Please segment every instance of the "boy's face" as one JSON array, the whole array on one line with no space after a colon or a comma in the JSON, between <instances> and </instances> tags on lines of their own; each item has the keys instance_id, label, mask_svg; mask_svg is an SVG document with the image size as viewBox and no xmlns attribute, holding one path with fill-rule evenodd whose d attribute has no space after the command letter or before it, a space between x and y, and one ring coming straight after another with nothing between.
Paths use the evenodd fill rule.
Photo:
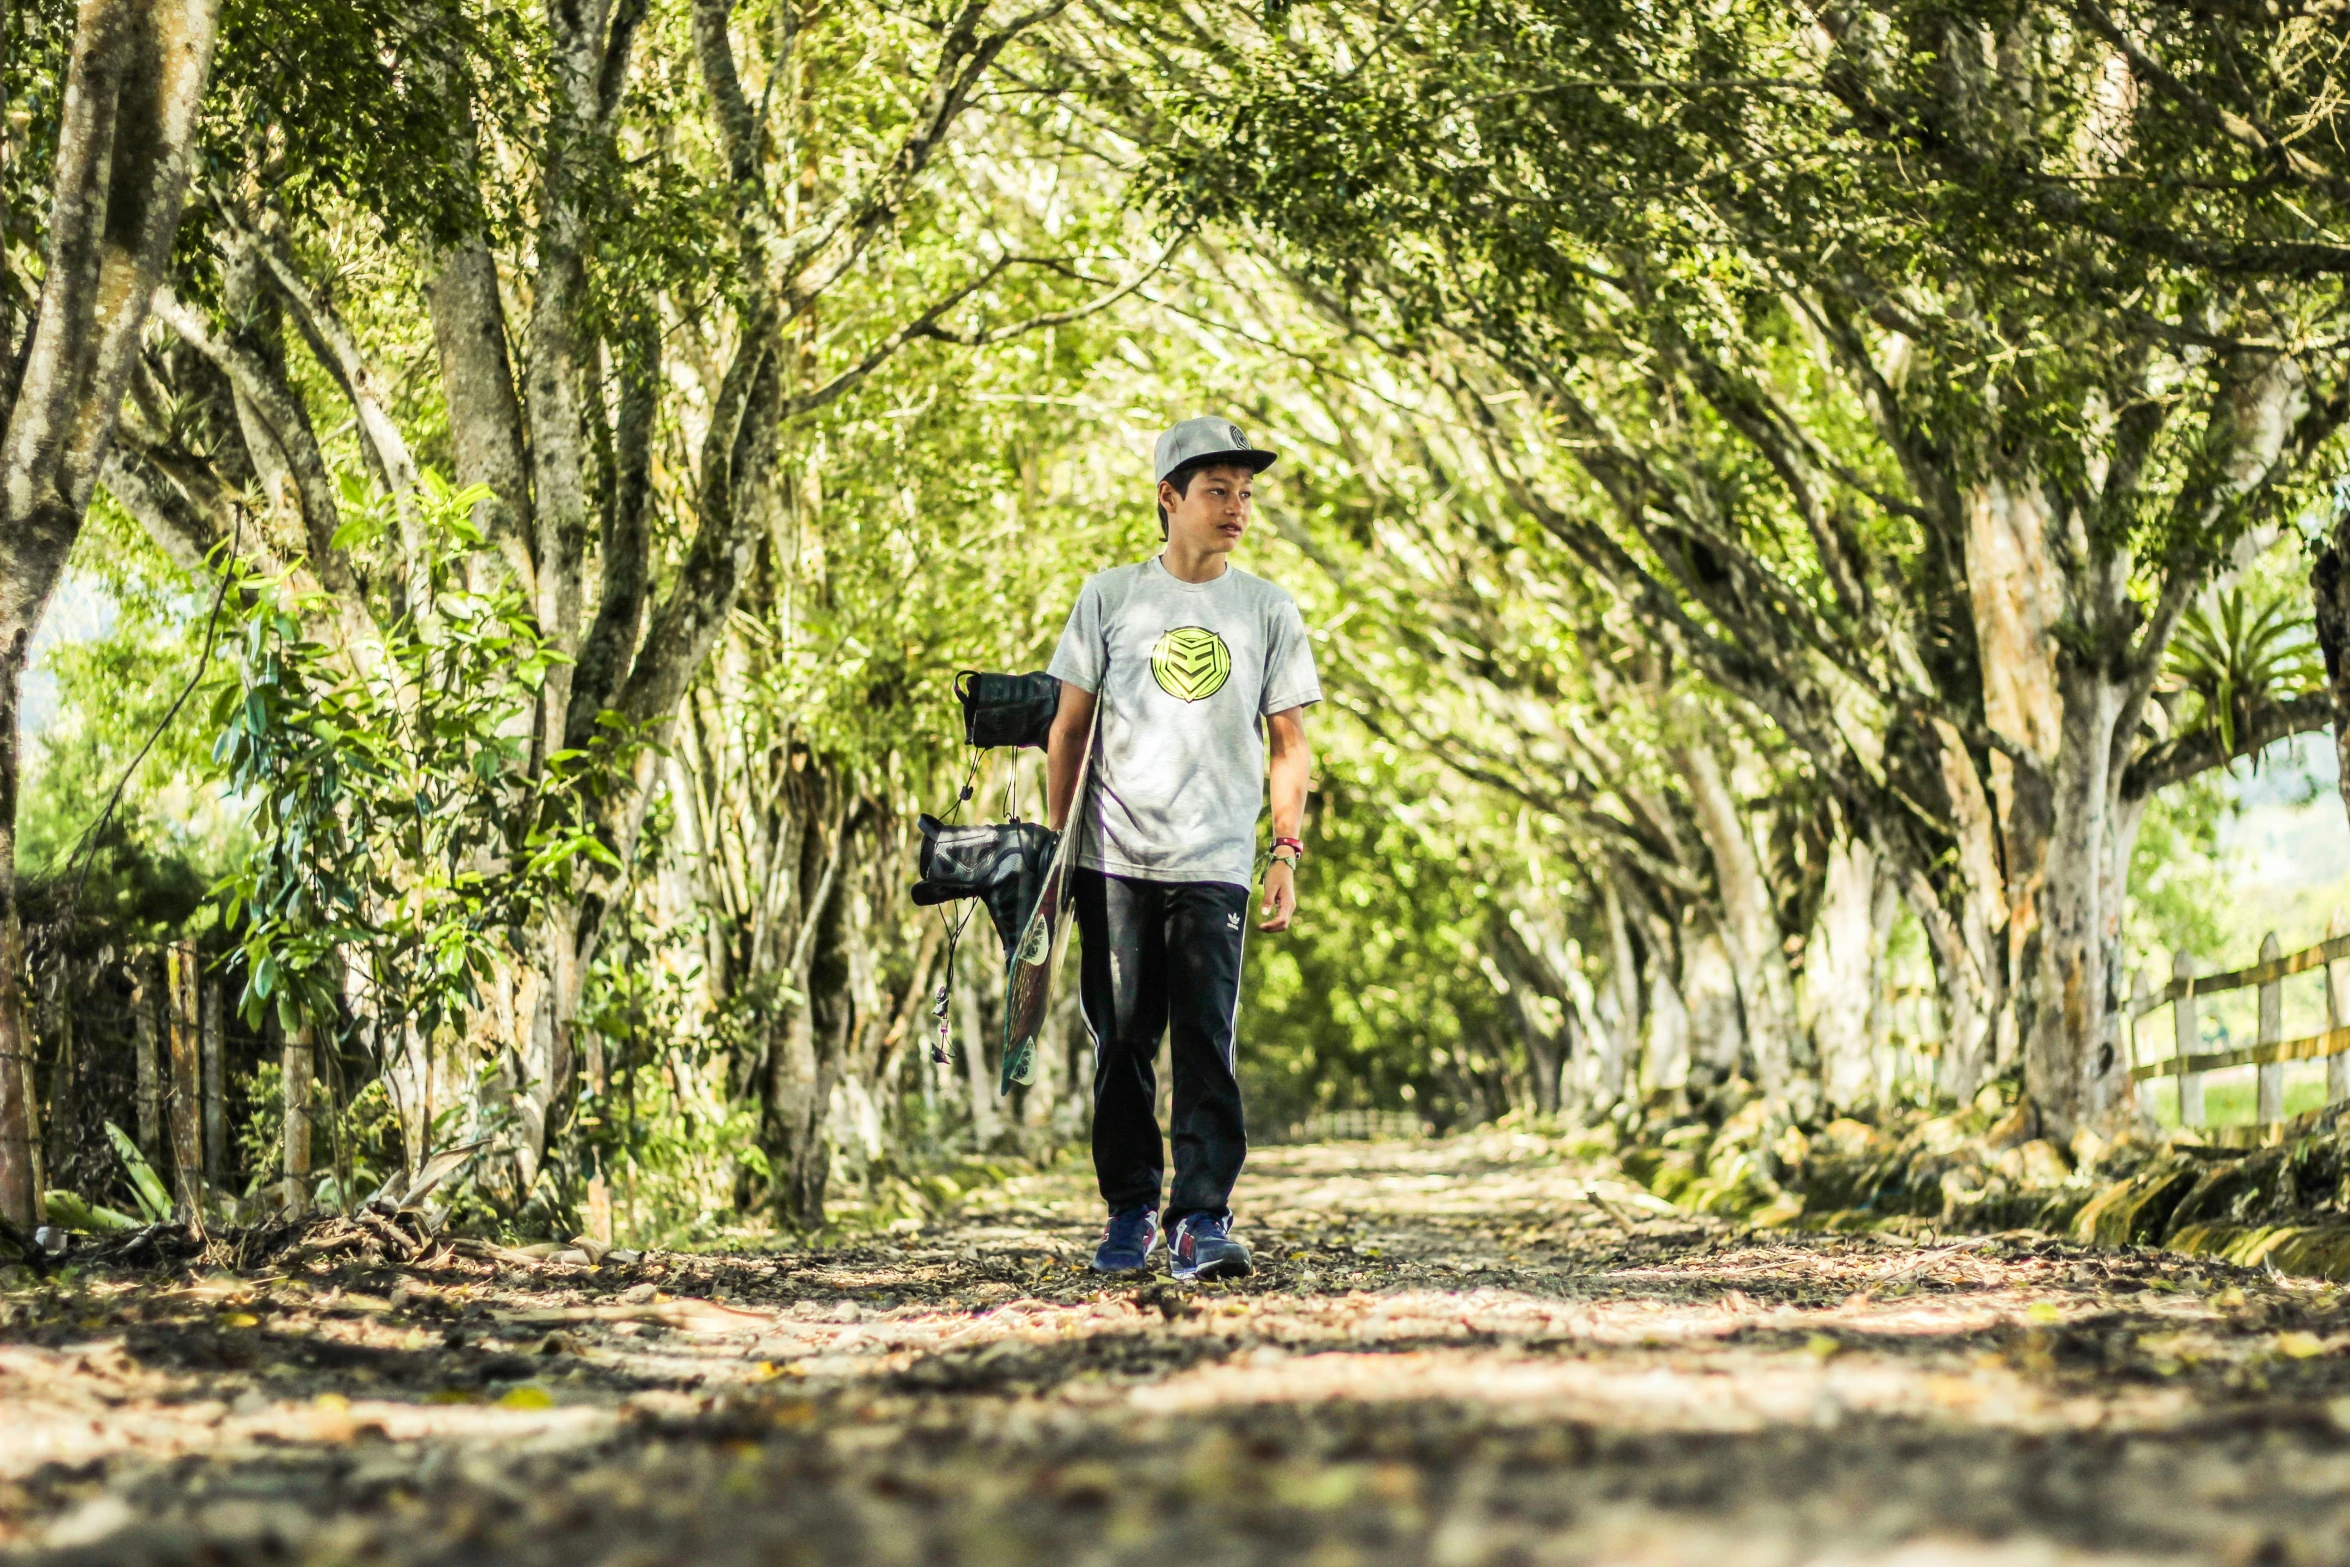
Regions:
<instances>
[{"instance_id":1,"label":"boy's face","mask_svg":"<svg viewBox=\"0 0 2350 1567\"><path fill-rule=\"evenodd\" d=\"M1187 494L1179 496L1173 483L1161 482L1158 500L1167 513L1169 544L1181 543L1187 549L1207 553L1229 553L1247 531L1251 513L1253 472L1242 465L1219 465L1195 471Z\"/></svg>"}]
</instances>

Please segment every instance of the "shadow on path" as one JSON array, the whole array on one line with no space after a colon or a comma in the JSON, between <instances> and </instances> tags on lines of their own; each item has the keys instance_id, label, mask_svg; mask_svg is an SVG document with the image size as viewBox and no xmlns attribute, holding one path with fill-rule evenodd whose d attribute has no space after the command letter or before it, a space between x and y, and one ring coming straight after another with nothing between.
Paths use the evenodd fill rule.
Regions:
<instances>
[{"instance_id":1,"label":"shadow on path","mask_svg":"<svg viewBox=\"0 0 2350 1567\"><path fill-rule=\"evenodd\" d=\"M0 1543L30 1560L693 1563L1263 1563L2329 1561L2350 1557L2350 1320L2340 1290L2154 1253L2094 1252L2026 1233L1929 1246L1880 1237L1762 1237L1639 1210L1608 1167L1575 1164L1540 1139L1494 1135L1440 1143L1281 1148L1256 1156L1236 1206L1265 1269L1244 1284L1197 1289L1083 1273L1095 1221L1075 1171L985 1194L956 1226L893 1244L741 1258L663 1257L624 1277L579 1268L320 1271L283 1279L117 1279L9 1294L0 1336Z\"/></svg>"}]
</instances>

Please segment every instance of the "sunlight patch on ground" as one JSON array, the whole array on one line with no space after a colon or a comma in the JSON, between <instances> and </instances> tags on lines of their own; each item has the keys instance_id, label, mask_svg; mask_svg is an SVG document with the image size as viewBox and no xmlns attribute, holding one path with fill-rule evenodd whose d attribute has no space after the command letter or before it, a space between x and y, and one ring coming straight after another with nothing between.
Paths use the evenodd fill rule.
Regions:
<instances>
[{"instance_id":1,"label":"sunlight patch on ground","mask_svg":"<svg viewBox=\"0 0 2350 1567\"><path fill-rule=\"evenodd\" d=\"M0 1550L226 1561L544 1562L733 1567L809 1552L840 1564L1197 1561L1471 1567L1551 1561L1768 1564L2329 1559L2350 1549L2350 1312L2339 1289L2149 1252L2099 1252L2023 1235L1921 1245L1895 1237L1744 1234L1709 1220L1606 1215L1614 1169L1535 1138L1495 1134L1437 1143L1282 1149L1253 1160L1236 1205L1262 1266L1254 1279L1208 1288L1085 1273L1093 1209L1081 1168L1024 1178L976 1203L972 1221L886 1244L730 1257L661 1254L631 1274L554 1264L309 1269L288 1277L116 1278L0 1296Z\"/></svg>"}]
</instances>

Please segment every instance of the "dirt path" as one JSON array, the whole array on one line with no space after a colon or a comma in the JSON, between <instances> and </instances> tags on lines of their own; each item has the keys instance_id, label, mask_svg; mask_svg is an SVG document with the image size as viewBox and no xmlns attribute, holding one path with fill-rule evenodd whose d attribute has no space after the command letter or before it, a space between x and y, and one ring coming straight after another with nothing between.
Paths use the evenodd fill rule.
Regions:
<instances>
[{"instance_id":1,"label":"dirt path","mask_svg":"<svg viewBox=\"0 0 2350 1567\"><path fill-rule=\"evenodd\" d=\"M2154 1254L2091 1253L2024 1234L1939 1245L1875 1238L1752 1238L1648 1212L1632 1190L1532 1139L1491 1136L1436 1144L1303 1147L1256 1154L1237 1205L1265 1270L1238 1287L1104 1286L1085 1272L1094 1212L1077 1169L994 1192L956 1228L906 1244L751 1258L661 1257L630 1274L574 1268L317 1271L277 1278L96 1278L0 1295L0 1548L38 1560L690 1563L1286 1563L2318 1561L2350 1560L2350 1311L2338 1289Z\"/></svg>"}]
</instances>

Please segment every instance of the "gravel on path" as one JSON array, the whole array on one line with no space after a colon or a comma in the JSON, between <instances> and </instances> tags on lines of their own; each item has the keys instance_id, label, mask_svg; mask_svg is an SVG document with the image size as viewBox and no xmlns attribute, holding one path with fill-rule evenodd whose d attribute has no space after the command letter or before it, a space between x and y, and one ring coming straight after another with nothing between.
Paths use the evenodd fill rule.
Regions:
<instances>
[{"instance_id":1,"label":"gravel on path","mask_svg":"<svg viewBox=\"0 0 2350 1567\"><path fill-rule=\"evenodd\" d=\"M1947 1240L1748 1233L1670 1212L1613 1173L1533 1136L1491 1133L1440 1142L1279 1147L1254 1153L1235 1208L1262 1265L1254 1279L1203 1288L1086 1272L1098 1217L1078 1164L975 1196L957 1223L884 1243L738 1256L658 1254L631 1270L451 1260L403 1269L320 1262L277 1274L108 1274L0 1291L0 1553L37 1562L766 1564L1667 1563L2317 1562L2350 1560L2350 1305L2339 1288L2148 1251L2095 1251L2027 1232Z\"/></svg>"}]
</instances>

